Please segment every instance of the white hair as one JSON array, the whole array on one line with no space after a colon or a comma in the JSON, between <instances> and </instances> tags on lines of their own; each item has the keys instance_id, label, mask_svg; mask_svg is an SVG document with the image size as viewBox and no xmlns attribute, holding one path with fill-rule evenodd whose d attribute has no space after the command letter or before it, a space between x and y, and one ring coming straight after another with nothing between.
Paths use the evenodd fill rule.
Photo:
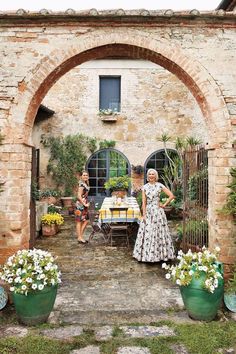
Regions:
<instances>
[{"instance_id":1,"label":"white hair","mask_svg":"<svg viewBox=\"0 0 236 354\"><path fill-rule=\"evenodd\" d=\"M159 175L158 177L158 173L155 169L151 168L149 170L148 168L147 175L147 179L148 181L148 176L150 172L153 172L156 176L156 181L158 181Z\"/></svg>"}]
</instances>

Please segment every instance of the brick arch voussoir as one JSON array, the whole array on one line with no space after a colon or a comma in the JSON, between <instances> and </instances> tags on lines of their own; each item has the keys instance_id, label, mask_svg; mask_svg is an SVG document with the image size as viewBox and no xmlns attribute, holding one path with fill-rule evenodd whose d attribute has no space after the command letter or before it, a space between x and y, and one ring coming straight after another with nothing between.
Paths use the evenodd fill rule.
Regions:
<instances>
[{"instance_id":1,"label":"brick arch voussoir","mask_svg":"<svg viewBox=\"0 0 236 354\"><path fill-rule=\"evenodd\" d=\"M178 77L188 88L192 93L199 105L208 126L210 135L214 136L215 133L222 129L222 122L226 122L230 121L226 119L220 119L220 116L226 116L228 113L220 90L214 80L204 67L199 62L192 58L185 55L182 49L165 39L157 39L141 31L127 29L127 31L116 29L116 32L106 33L101 30L96 31L82 37L82 40L74 43L67 48L53 50L50 55L42 59L35 70L32 78L29 78L27 86L31 96L28 102L28 109L26 113L25 124L32 127L37 110L43 98L56 81L75 66L92 59L108 57L121 52L121 56L127 56L131 58L150 60L163 67ZM217 126L217 122L221 122L221 126ZM26 141L31 137L27 136Z\"/></svg>"}]
</instances>

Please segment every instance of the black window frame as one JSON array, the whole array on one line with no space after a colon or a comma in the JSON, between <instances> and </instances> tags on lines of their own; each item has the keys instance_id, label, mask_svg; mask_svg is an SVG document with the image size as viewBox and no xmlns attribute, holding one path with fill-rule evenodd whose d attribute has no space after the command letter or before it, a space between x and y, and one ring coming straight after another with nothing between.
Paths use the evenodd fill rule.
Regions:
<instances>
[{"instance_id":1,"label":"black window frame","mask_svg":"<svg viewBox=\"0 0 236 354\"><path fill-rule=\"evenodd\" d=\"M99 75L99 110L107 110L109 109L116 112L120 112L121 110L121 76L119 75ZM104 104L104 100L102 103L102 89L103 91L102 85L102 81L103 79L107 80L111 79L112 80L116 79L118 82L118 93L117 98L118 96L117 103L118 101L117 106L113 108L108 106L111 104L111 102L107 105Z\"/></svg>"}]
</instances>

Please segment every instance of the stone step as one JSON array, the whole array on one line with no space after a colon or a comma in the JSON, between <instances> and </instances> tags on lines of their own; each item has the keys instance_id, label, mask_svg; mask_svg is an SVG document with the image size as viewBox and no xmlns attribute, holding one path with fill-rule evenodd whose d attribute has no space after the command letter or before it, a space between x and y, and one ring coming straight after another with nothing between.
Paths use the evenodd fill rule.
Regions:
<instances>
[{"instance_id":1,"label":"stone step","mask_svg":"<svg viewBox=\"0 0 236 354\"><path fill-rule=\"evenodd\" d=\"M129 309L125 310L105 310L101 311L95 310L91 311L80 309L74 310L72 311L68 309L67 310L53 311L49 319L49 323L53 324L57 324L62 323L67 325L72 324L76 324L89 326L96 325L114 325L122 323L124 324L137 323L148 324L160 321L167 320L178 322L186 323L191 321L185 311L179 311L173 315L169 311L162 309L154 309L132 310Z\"/></svg>"}]
</instances>

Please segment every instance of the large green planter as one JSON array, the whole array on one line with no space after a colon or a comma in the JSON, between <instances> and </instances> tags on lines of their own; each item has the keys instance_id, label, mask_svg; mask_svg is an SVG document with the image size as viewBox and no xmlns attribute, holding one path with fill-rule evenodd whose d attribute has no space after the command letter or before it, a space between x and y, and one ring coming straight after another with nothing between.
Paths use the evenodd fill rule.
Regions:
<instances>
[{"instance_id":1,"label":"large green planter","mask_svg":"<svg viewBox=\"0 0 236 354\"><path fill-rule=\"evenodd\" d=\"M219 283L218 287L215 289L214 293L211 293L204 289L203 290L202 284L205 278L205 273L201 271L201 275L198 279L194 277L191 282L188 286L181 286L180 290L183 301L188 314L192 319L204 321L211 321L216 317L218 309L219 309L222 303L224 290L224 283L223 279L218 279ZM220 273L223 275L223 267L220 262L218 265Z\"/></svg>"},{"instance_id":2,"label":"large green planter","mask_svg":"<svg viewBox=\"0 0 236 354\"><path fill-rule=\"evenodd\" d=\"M19 322L23 324L31 326L32 325L37 325L46 322L53 308L56 297L57 291L57 286L52 286L50 287L45 287L43 290L30 293L29 292L27 296L25 295L13 293L12 297Z\"/></svg>"}]
</instances>

